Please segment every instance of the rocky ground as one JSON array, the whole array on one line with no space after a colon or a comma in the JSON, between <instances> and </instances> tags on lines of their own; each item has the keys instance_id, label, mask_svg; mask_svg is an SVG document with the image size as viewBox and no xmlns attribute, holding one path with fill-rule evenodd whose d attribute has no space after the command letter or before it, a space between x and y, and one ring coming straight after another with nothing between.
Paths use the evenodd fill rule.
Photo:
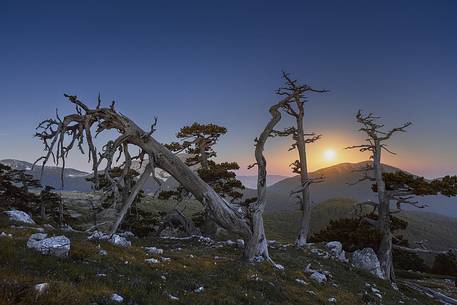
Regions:
<instances>
[{"instance_id":1,"label":"rocky ground","mask_svg":"<svg viewBox=\"0 0 457 305\"><path fill-rule=\"evenodd\" d=\"M399 281L399 292L375 276L376 270L371 273L354 267L353 255L343 254L336 243L328 245L314 245L303 250L296 249L290 245L270 241L271 254L275 261L285 267L282 271L266 263L248 264L241 260L242 241L216 241L203 237L195 237L182 239L149 237L140 239L127 233L121 234L112 239L107 239L105 234L55 230L50 226L13 222L4 213L0 218L0 304L207 304L434 304L439 304L428 296L411 288L411 283L423 286L430 285L432 281L408 279ZM433 279L433 288L450 294L453 284L443 279Z\"/></svg>"}]
</instances>

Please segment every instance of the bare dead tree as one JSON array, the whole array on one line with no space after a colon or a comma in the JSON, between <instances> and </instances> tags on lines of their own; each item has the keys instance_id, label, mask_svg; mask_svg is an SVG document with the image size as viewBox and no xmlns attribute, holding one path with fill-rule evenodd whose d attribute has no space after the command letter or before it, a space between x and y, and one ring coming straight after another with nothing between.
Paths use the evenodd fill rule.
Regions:
<instances>
[{"instance_id":1,"label":"bare dead tree","mask_svg":"<svg viewBox=\"0 0 457 305\"><path fill-rule=\"evenodd\" d=\"M359 129L367 135L366 144L347 147L347 149L358 149L362 152L370 151L371 155L370 157L373 161L372 165L364 169L367 173L358 181L363 181L368 180L376 183L378 202L378 217L377 221L366 219L367 222L376 226L382 233L382 240L379 248L378 255L383 273L386 279L390 281L394 280L393 264L392 257L392 239L390 213L390 201L392 194L387 193L383 174L383 170L381 162L381 155L383 150L393 154L387 147L386 141L390 139L392 135L398 132L405 132L405 129L413 123L409 122L396 128L386 131L381 130L385 125L378 123L379 118L370 113L365 116L360 110L356 116L356 120L363 126ZM374 176L367 174L372 171Z\"/></svg>"},{"instance_id":2,"label":"bare dead tree","mask_svg":"<svg viewBox=\"0 0 457 305\"><path fill-rule=\"evenodd\" d=\"M263 154L264 148L268 138L276 136L277 134L274 129L276 125L280 122L282 116L280 110L282 108L290 102L292 98L291 96L286 96L276 104L270 107L269 111L271 116L271 118L258 138L255 139L255 155L256 163L248 166L248 170L256 165L258 170L257 191L257 200L254 202L249 204L247 209L250 220L250 229L252 233L252 237L249 241L245 249L245 256L254 259L262 258L268 261L278 268L282 269L282 266L275 264L269 256L267 239L265 233L263 219L263 213L267 202L266 197L267 185L266 187L267 167L267 163Z\"/></svg>"},{"instance_id":3,"label":"bare dead tree","mask_svg":"<svg viewBox=\"0 0 457 305\"><path fill-rule=\"evenodd\" d=\"M97 185L99 167L104 160L106 163L104 170L106 178L110 183L110 187L104 192L110 192L116 200L119 196L119 184L122 183L130 169L132 159L137 158L143 161L147 156L148 164L145 170L140 176L123 205L116 221L111 230L111 234L115 233L145 181L155 172L154 167L161 168L172 176L198 200L202 203L212 219L219 225L229 231L241 235L246 241L244 255L250 261L256 261L259 256L273 263L268 254L267 244L263 227L262 215L266 202L265 198L266 186L266 161L263 155L264 145L281 116L278 109L291 98L288 97L270 109L271 119L256 142L256 158L259 170L259 193L258 200L246 208L234 203L230 203L220 196L174 154L152 137L156 127L157 120L155 119L149 131L145 131L125 115L116 111L114 102L108 107L102 107L100 97L95 108L90 108L75 96L65 95L71 104L75 105L75 112L62 118L56 113L56 119L49 119L38 124L36 136L43 142L45 149L45 154L34 163L42 161L42 170L50 159L62 167L61 181L63 185L63 173L66 159L70 151L76 146L84 153L83 143L87 143L89 160L92 164L94 180ZM109 140L99 153L94 143L94 137L107 130L118 132L115 140ZM113 163L123 157L124 161L120 167L124 168L119 176L113 178L110 174ZM131 157L126 149L129 145L138 147L140 151L137 156ZM92 128L95 128L95 136L92 135Z\"/></svg>"},{"instance_id":4,"label":"bare dead tree","mask_svg":"<svg viewBox=\"0 0 457 305\"><path fill-rule=\"evenodd\" d=\"M143 172L135 185L137 189L141 188L141 182L154 173L153 167L161 168L170 174L187 189L210 210L213 217L224 227L231 228L231 231L244 235L249 235L249 230L242 213L236 206L232 206L222 199L197 176L177 157L152 137L157 121L152 124L150 131L145 131L138 126L129 118L115 110L114 102L107 108L101 107L100 99L96 109L92 109L87 106L75 96L65 95L74 106L77 112L66 116L62 120L57 114L57 119L49 119L40 123L36 135L43 143L45 147L45 155L39 158L35 163L43 160L42 167L51 159L58 165L61 164L63 173L66 158L71 149L76 145L84 153L83 143L86 142L89 152L89 160L92 164L95 183L98 183L98 171L102 161L107 161L104 170L106 178L110 183L110 189L104 189L119 197L119 185L125 177L128 172L130 164L129 159L137 158L143 161L147 156L148 164L147 169ZM96 129L96 136L105 130L114 130L119 134L116 139L108 141L100 153L93 142L92 127ZM125 160L122 165L122 173L115 179L109 175L113 163L123 156ZM138 156L132 157L124 151L125 145L133 145L140 149ZM127 203L133 201L135 191L132 191ZM115 225L112 232L118 230Z\"/></svg>"},{"instance_id":5,"label":"bare dead tree","mask_svg":"<svg viewBox=\"0 0 457 305\"><path fill-rule=\"evenodd\" d=\"M288 97L288 102L281 106L282 110L295 119L295 126L290 127L280 131L273 131L276 136L291 136L294 142L289 150L297 150L298 154L298 160L294 161L291 165L293 173L299 174L301 184L299 188L291 193L291 195L298 194L297 197L299 201L302 214L300 229L295 244L299 247L306 245L310 227L311 212L310 185L314 183L323 182L323 177L315 179L309 177L308 172L306 148L306 144L310 144L315 142L321 138L321 135L313 133L305 133L303 124L305 111L304 104L306 101L305 93L310 92L315 92L320 93L329 92L326 90L316 90L307 85L300 85L297 80L291 79L287 73L283 72L283 77L285 81L285 86L278 89L276 93L281 96Z\"/></svg>"}]
</instances>

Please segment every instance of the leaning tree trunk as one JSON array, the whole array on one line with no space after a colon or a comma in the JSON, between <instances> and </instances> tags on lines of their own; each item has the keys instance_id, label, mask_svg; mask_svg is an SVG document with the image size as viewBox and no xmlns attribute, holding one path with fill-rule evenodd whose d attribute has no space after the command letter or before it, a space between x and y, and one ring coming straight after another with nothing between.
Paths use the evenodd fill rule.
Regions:
<instances>
[{"instance_id":1,"label":"leaning tree trunk","mask_svg":"<svg viewBox=\"0 0 457 305\"><path fill-rule=\"evenodd\" d=\"M203 204L209 215L217 224L231 232L241 235L247 241L246 252L250 255L268 257L268 252L265 235L261 218L266 202L265 197L266 162L262 154L264 146L274 127L279 121L281 116L278 109L291 99L289 97L270 109L272 118L261 135L256 146L256 159L259 166L259 194L258 201L250 206L247 212L238 205L229 203L220 196L182 161L174 154L152 137L154 131L155 122L151 127L151 131L146 132L124 115L117 112L114 108L114 101L109 108L101 108L99 98L97 108L91 109L75 97L66 95L70 102L76 106L76 113L68 115L63 118L45 120L38 126L42 131L36 133L45 146L46 153L36 161L43 160L42 170L50 157L62 161L62 173L65 166L65 158L73 145L77 145L80 149L83 142L87 143L93 167L95 181L97 185L97 171L101 160L106 159L108 163L104 173L109 173L109 167L114 157L114 153L124 145L135 145L140 149L141 155L148 155L150 164L167 172L174 178L199 201ZM117 131L120 135L113 141L109 141L102 153L98 154L92 140L91 127L96 127L97 134L105 130ZM133 202L130 197L123 206L118 218L110 233L115 232ZM70 137L70 143L65 147L65 137ZM140 179L146 179L148 175L143 174Z\"/></svg>"},{"instance_id":2,"label":"leaning tree trunk","mask_svg":"<svg viewBox=\"0 0 457 305\"><path fill-rule=\"evenodd\" d=\"M301 184L303 188L300 200L302 215L299 233L296 240L296 246L301 247L306 245L310 227L311 213L310 191L309 186L311 184L307 183L309 179L307 166L306 149L304 137L303 120L303 111L300 111L296 119L297 125L297 137L296 142L299 155L300 172L300 176Z\"/></svg>"},{"instance_id":3,"label":"leaning tree trunk","mask_svg":"<svg viewBox=\"0 0 457 305\"><path fill-rule=\"evenodd\" d=\"M217 237L218 230L219 226L218 225L210 216L206 211L204 211L203 218L203 223L201 227L204 234L212 237L213 238ZM207 145L206 141L203 137L197 143L200 154L200 164L202 169L205 170L209 170L209 166L208 155L206 151L206 145Z\"/></svg>"},{"instance_id":4,"label":"leaning tree trunk","mask_svg":"<svg viewBox=\"0 0 457 305\"><path fill-rule=\"evenodd\" d=\"M195 173L187 166L174 154L150 136L146 137L141 137L135 136L130 138L130 143L137 145L145 151L150 157L155 166L162 169L167 172L172 176L186 189L193 194L198 201L202 202L209 214L219 225L228 230L243 236L250 236L250 231L242 212L221 197ZM133 134L147 134L131 121L129 121L131 132Z\"/></svg>"},{"instance_id":5,"label":"leaning tree trunk","mask_svg":"<svg viewBox=\"0 0 457 305\"><path fill-rule=\"evenodd\" d=\"M130 194L124 203L123 207L119 213L118 217L115 222L111 229L110 234L110 236L117 232L118 229L134 201L138 194L153 171L153 166L149 163L148 163L144 171L141 175L137 182L132 189Z\"/></svg>"}]
</instances>

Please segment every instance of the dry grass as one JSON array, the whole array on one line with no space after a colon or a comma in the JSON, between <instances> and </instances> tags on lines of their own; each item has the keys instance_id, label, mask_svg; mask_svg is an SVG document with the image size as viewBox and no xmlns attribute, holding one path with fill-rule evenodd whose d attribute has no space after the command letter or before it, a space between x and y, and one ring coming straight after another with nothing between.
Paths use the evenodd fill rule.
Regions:
<instances>
[{"instance_id":1,"label":"dry grass","mask_svg":"<svg viewBox=\"0 0 457 305\"><path fill-rule=\"evenodd\" d=\"M115 292L126 298L124 304L274 304L329 304L327 299L334 296L339 304L364 305L367 301L365 282L375 283L383 292L383 304L397 304L402 297L398 292L393 291L385 284L364 273L352 271L348 265L321 259L307 252L290 248L287 251L272 249L273 258L286 267L285 271L278 271L266 264L249 264L242 261L240 250L234 247L225 246L221 247L209 246L196 240L132 239L133 247L125 248L116 247L106 242L92 242L87 240L85 235L64 233L73 240L69 258L63 259L39 255L25 247L26 239L34 231L29 229L15 229L4 226L0 230L14 234L14 239L0 237L0 305L21 304L70 304L111 304L110 297ZM321 286L314 283L304 274L303 269L309 263L316 268L329 271L333 275L333 279L329 284ZM144 251L143 246L155 246L165 249L164 257L169 257L172 261L151 265L147 264L144 260L149 257ZM39 296L34 289L34 285L45 282L50 283L50 289ZM420 296L412 295L418 300L404 299L407 304L434 304ZM98 245L109 252L107 256L100 256ZM305 286L296 282L297 277L308 282ZM170 300L169 295L178 297L179 301ZM200 287L204 287L204 291L200 293L194 291ZM107 274L101 278L98 273Z\"/></svg>"}]
</instances>

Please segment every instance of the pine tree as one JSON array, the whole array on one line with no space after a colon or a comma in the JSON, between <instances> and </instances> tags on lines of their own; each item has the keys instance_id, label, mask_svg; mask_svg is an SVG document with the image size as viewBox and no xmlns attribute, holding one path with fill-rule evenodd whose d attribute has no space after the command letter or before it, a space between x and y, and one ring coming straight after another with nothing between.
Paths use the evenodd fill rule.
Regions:
<instances>
[{"instance_id":1,"label":"pine tree","mask_svg":"<svg viewBox=\"0 0 457 305\"><path fill-rule=\"evenodd\" d=\"M237 179L234 170L239 170L239 165L235 162L227 162L217 163L212 159L218 155L214 149L221 136L227 133L227 128L213 124L205 124L193 123L192 125L182 127L177 134L177 138L183 140L180 142L175 142L165 145L167 148L176 153L184 152L189 155L185 161L186 165L191 166L198 166L197 172L201 179L214 189L217 194L229 201L240 203L243 196L242 191L244 187L241 182ZM159 198L166 199L173 198L180 202L189 197L188 193L183 187L179 186L176 190L161 192ZM216 224L210 220L207 214L204 211L201 215L197 215L196 221L202 224L207 234L216 234L217 230Z\"/></svg>"}]
</instances>

